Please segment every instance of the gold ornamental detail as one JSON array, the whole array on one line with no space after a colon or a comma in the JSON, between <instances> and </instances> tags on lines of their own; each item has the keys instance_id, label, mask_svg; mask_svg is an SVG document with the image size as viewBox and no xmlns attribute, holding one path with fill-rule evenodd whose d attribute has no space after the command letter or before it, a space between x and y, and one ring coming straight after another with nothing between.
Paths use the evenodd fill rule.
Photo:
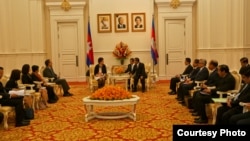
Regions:
<instances>
[{"instance_id":1,"label":"gold ornamental detail","mask_svg":"<svg viewBox=\"0 0 250 141\"><path fill-rule=\"evenodd\" d=\"M171 7L175 9L179 7L180 5L180 0L172 0L170 4Z\"/></svg>"},{"instance_id":2,"label":"gold ornamental detail","mask_svg":"<svg viewBox=\"0 0 250 141\"><path fill-rule=\"evenodd\" d=\"M62 5L61 3L61 8L65 10L63 11L67 11L72 8L71 7L71 6L69 2L67 1L69 0L63 0Z\"/></svg>"}]
</instances>

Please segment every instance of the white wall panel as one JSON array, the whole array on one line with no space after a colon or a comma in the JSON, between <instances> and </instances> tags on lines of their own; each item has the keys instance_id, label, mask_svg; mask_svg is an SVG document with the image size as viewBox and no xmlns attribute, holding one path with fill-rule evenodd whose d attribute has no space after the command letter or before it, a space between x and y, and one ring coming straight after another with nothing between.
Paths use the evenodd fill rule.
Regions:
<instances>
[{"instance_id":1,"label":"white wall panel","mask_svg":"<svg viewBox=\"0 0 250 141\"><path fill-rule=\"evenodd\" d=\"M223 47L225 46L226 36L226 28L225 23L227 23L226 20L226 13L225 4L225 0L211 0L211 22L210 20L211 28L211 46L216 47L224 48Z\"/></svg>"},{"instance_id":2,"label":"white wall panel","mask_svg":"<svg viewBox=\"0 0 250 141\"><path fill-rule=\"evenodd\" d=\"M44 48L45 48L44 43L44 22L43 15L44 11L43 6L44 5L43 0L0 0L0 32L1 30L0 39L0 58L2 58L2 63L0 65L7 69L8 71L14 68L20 68L19 66L25 63L32 64L43 64L46 54ZM40 62L34 62L38 60Z\"/></svg>"},{"instance_id":3,"label":"white wall panel","mask_svg":"<svg viewBox=\"0 0 250 141\"><path fill-rule=\"evenodd\" d=\"M250 47L250 15L249 17L250 9L250 2L249 0L245 0L244 3L244 34L243 32L244 36L244 46L246 47Z\"/></svg>"}]
</instances>

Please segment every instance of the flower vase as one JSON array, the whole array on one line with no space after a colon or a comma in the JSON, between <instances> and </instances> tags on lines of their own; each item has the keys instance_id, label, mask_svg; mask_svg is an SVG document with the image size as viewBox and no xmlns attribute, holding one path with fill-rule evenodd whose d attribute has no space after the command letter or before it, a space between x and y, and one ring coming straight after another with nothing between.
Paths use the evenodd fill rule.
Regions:
<instances>
[{"instance_id":1,"label":"flower vase","mask_svg":"<svg viewBox=\"0 0 250 141\"><path fill-rule=\"evenodd\" d=\"M124 65L124 59L121 59L120 62L121 65Z\"/></svg>"}]
</instances>

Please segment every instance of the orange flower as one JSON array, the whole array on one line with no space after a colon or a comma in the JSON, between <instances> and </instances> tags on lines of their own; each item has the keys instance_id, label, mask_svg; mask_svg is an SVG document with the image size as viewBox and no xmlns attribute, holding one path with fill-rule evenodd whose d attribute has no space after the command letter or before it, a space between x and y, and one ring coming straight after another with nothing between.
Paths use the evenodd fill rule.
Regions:
<instances>
[{"instance_id":1,"label":"orange flower","mask_svg":"<svg viewBox=\"0 0 250 141\"><path fill-rule=\"evenodd\" d=\"M114 86L109 85L111 86L106 86L100 89L99 89L93 93L90 97L91 99L100 100L116 100L127 99L132 98L132 97L131 93L127 91L120 87Z\"/></svg>"}]
</instances>

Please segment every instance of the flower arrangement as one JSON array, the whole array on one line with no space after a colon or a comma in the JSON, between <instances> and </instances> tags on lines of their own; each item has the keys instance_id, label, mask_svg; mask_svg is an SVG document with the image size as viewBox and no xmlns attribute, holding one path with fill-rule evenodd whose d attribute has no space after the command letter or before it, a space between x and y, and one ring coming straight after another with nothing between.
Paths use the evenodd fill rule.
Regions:
<instances>
[{"instance_id":1,"label":"flower arrangement","mask_svg":"<svg viewBox=\"0 0 250 141\"><path fill-rule=\"evenodd\" d=\"M119 100L132 98L132 97L131 93L130 93L122 88L121 87L113 86L109 85L95 91L90 97L90 99L97 100Z\"/></svg>"},{"instance_id":2,"label":"flower arrangement","mask_svg":"<svg viewBox=\"0 0 250 141\"><path fill-rule=\"evenodd\" d=\"M115 48L113 52L113 55L118 59L122 59L122 60L126 59L130 54L131 56L131 52L132 53L128 47L128 45L122 42L121 42L117 44L116 44Z\"/></svg>"},{"instance_id":3,"label":"flower arrangement","mask_svg":"<svg viewBox=\"0 0 250 141\"><path fill-rule=\"evenodd\" d=\"M114 73L116 74L120 74L124 73L125 69L124 71L124 67L120 66L118 66L114 68Z\"/></svg>"}]
</instances>

